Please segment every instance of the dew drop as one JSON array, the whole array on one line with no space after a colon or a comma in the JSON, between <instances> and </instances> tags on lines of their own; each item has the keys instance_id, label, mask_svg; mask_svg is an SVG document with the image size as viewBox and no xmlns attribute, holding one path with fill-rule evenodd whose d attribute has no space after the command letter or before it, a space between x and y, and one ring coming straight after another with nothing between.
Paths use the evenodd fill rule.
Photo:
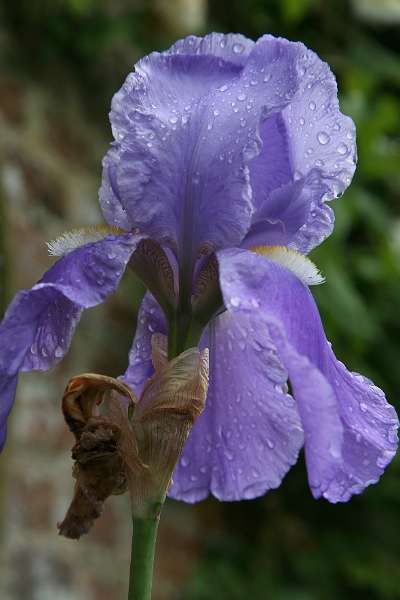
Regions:
<instances>
[{"instance_id":1,"label":"dew drop","mask_svg":"<svg viewBox=\"0 0 400 600\"><path fill-rule=\"evenodd\" d=\"M325 145L329 143L330 139L330 137L326 132L322 131L317 134L317 138L318 142L322 145Z\"/></svg>"},{"instance_id":2,"label":"dew drop","mask_svg":"<svg viewBox=\"0 0 400 600\"><path fill-rule=\"evenodd\" d=\"M364 403L360 403L360 408L361 412L366 413L368 410L368 408L366 404Z\"/></svg>"},{"instance_id":3,"label":"dew drop","mask_svg":"<svg viewBox=\"0 0 400 600\"><path fill-rule=\"evenodd\" d=\"M299 120L300 125L303 126L304 126L305 122L305 120L302 116Z\"/></svg>"},{"instance_id":4,"label":"dew drop","mask_svg":"<svg viewBox=\"0 0 400 600\"><path fill-rule=\"evenodd\" d=\"M348 152L348 148L346 144L342 143L337 147L337 152L342 155L344 155Z\"/></svg>"},{"instance_id":5,"label":"dew drop","mask_svg":"<svg viewBox=\"0 0 400 600\"><path fill-rule=\"evenodd\" d=\"M187 467L189 465L189 461L186 457L182 457L180 461L180 463L182 466L183 467Z\"/></svg>"},{"instance_id":6,"label":"dew drop","mask_svg":"<svg viewBox=\"0 0 400 600\"><path fill-rule=\"evenodd\" d=\"M237 43L235 43L232 48L233 52L236 54L241 54L243 52L244 48L243 44Z\"/></svg>"},{"instance_id":7,"label":"dew drop","mask_svg":"<svg viewBox=\"0 0 400 600\"><path fill-rule=\"evenodd\" d=\"M231 451L227 450L225 450L224 453L225 458L230 461L232 461L234 459L234 455Z\"/></svg>"},{"instance_id":8,"label":"dew drop","mask_svg":"<svg viewBox=\"0 0 400 600\"><path fill-rule=\"evenodd\" d=\"M223 92L227 90L228 88L229 87L225 84L223 85L219 88L219 91Z\"/></svg>"},{"instance_id":9,"label":"dew drop","mask_svg":"<svg viewBox=\"0 0 400 600\"><path fill-rule=\"evenodd\" d=\"M57 358L61 358L63 355L63 350L61 346L57 346L55 350L55 357Z\"/></svg>"},{"instance_id":10,"label":"dew drop","mask_svg":"<svg viewBox=\"0 0 400 600\"><path fill-rule=\"evenodd\" d=\"M316 105L314 101L311 101L309 104L309 106L310 110L315 111L316 107Z\"/></svg>"},{"instance_id":11,"label":"dew drop","mask_svg":"<svg viewBox=\"0 0 400 600\"><path fill-rule=\"evenodd\" d=\"M340 447L336 446L338 445L334 443L331 443L329 447L329 451L332 457L335 458L339 458L341 455Z\"/></svg>"},{"instance_id":12,"label":"dew drop","mask_svg":"<svg viewBox=\"0 0 400 600\"><path fill-rule=\"evenodd\" d=\"M220 113L218 109L215 109L213 112L213 114L215 117L219 115Z\"/></svg>"},{"instance_id":13,"label":"dew drop","mask_svg":"<svg viewBox=\"0 0 400 600\"><path fill-rule=\"evenodd\" d=\"M268 83L271 79L271 74L268 73L268 75L267 73L263 79L264 83Z\"/></svg>"},{"instance_id":14,"label":"dew drop","mask_svg":"<svg viewBox=\"0 0 400 600\"><path fill-rule=\"evenodd\" d=\"M178 117L174 115L169 118L169 122L172 124L176 124L178 121Z\"/></svg>"},{"instance_id":15,"label":"dew drop","mask_svg":"<svg viewBox=\"0 0 400 600\"><path fill-rule=\"evenodd\" d=\"M230 299L230 301L232 306L235 307L239 307L241 302L240 298L235 296Z\"/></svg>"},{"instance_id":16,"label":"dew drop","mask_svg":"<svg viewBox=\"0 0 400 600\"><path fill-rule=\"evenodd\" d=\"M238 100L240 101L244 101L246 98L246 94L242 93L240 93L237 97Z\"/></svg>"}]
</instances>

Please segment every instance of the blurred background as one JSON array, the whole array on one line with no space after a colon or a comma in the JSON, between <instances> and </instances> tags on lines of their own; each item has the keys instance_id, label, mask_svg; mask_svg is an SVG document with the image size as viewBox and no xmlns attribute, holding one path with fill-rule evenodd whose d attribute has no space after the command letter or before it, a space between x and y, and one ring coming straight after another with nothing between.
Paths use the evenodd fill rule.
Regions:
<instances>
[{"instance_id":1,"label":"blurred background","mask_svg":"<svg viewBox=\"0 0 400 600\"><path fill-rule=\"evenodd\" d=\"M337 223L333 236L311 255L328 279L315 293L326 328L337 354L351 369L363 372L382 386L399 410L400 377L400 0L50 0L0 0L0 314L18 288L31 286L51 263L44 242L75 226L102 222L96 199L101 175L100 161L111 139L108 116L112 94L118 89L137 58L153 49L162 50L178 37L191 33L239 31L254 38L266 32L305 42L330 64L338 78L342 110L355 120L358 133L359 164L352 186L335 205ZM380 483L343 506L313 500L307 486L303 458L278 489L255 501L222 504L212 499L192 507L168 500L160 529L154 600L241 600L245 598L283 600L400 599L400 460L393 462ZM6 600L122 600L126 597L130 539L127 498L112 498L90 536L77 543L57 537L56 523L64 516L72 491L70 452L72 441L59 412L61 394L70 375L89 370L114 375L124 372L142 289L132 278L125 278L121 291L106 304L85 313L67 359L48 375L29 374L21 377L7 447L0 460L0 598Z\"/></svg>"}]
</instances>

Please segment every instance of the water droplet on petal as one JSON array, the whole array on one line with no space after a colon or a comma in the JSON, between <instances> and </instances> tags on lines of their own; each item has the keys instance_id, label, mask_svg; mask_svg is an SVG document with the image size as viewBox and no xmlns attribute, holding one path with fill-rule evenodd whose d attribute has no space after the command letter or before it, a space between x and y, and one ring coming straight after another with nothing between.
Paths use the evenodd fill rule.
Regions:
<instances>
[{"instance_id":1,"label":"water droplet on petal","mask_svg":"<svg viewBox=\"0 0 400 600\"><path fill-rule=\"evenodd\" d=\"M330 137L326 132L322 131L317 134L317 138L318 142L322 145L325 145L329 143L330 139Z\"/></svg>"},{"instance_id":2,"label":"water droplet on petal","mask_svg":"<svg viewBox=\"0 0 400 600\"><path fill-rule=\"evenodd\" d=\"M364 403L361 402L359 406L360 406L360 411L364 413L368 411L368 406Z\"/></svg>"},{"instance_id":3,"label":"water droplet on petal","mask_svg":"<svg viewBox=\"0 0 400 600\"><path fill-rule=\"evenodd\" d=\"M243 52L244 48L243 44L239 43L235 43L232 48L232 49L235 54L240 54Z\"/></svg>"},{"instance_id":4,"label":"water droplet on petal","mask_svg":"<svg viewBox=\"0 0 400 600\"><path fill-rule=\"evenodd\" d=\"M183 467L187 467L189 465L189 461L185 456L181 458L180 463L182 466Z\"/></svg>"},{"instance_id":5,"label":"water droplet on petal","mask_svg":"<svg viewBox=\"0 0 400 600\"><path fill-rule=\"evenodd\" d=\"M303 126L304 126L305 122L305 120L302 116L299 120L300 125Z\"/></svg>"},{"instance_id":6,"label":"water droplet on petal","mask_svg":"<svg viewBox=\"0 0 400 600\"><path fill-rule=\"evenodd\" d=\"M235 307L239 307L241 302L240 298L235 296L230 299L230 301L232 306Z\"/></svg>"},{"instance_id":7,"label":"water droplet on petal","mask_svg":"<svg viewBox=\"0 0 400 600\"><path fill-rule=\"evenodd\" d=\"M219 91L223 92L227 90L228 88L229 87L225 84L223 85L219 88Z\"/></svg>"},{"instance_id":8,"label":"water droplet on petal","mask_svg":"<svg viewBox=\"0 0 400 600\"><path fill-rule=\"evenodd\" d=\"M348 152L348 148L346 144L342 143L337 147L337 152L342 155L344 155Z\"/></svg>"},{"instance_id":9,"label":"water droplet on petal","mask_svg":"<svg viewBox=\"0 0 400 600\"><path fill-rule=\"evenodd\" d=\"M61 358L63 355L63 348L61 346L57 346L55 350L55 357L57 358Z\"/></svg>"},{"instance_id":10,"label":"water droplet on petal","mask_svg":"<svg viewBox=\"0 0 400 600\"><path fill-rule=\"evenodd\" d=\"M224 450L224 455L227 460L232 461L234 458L234 454L232 452L228 450Z\"/></svg>"},{"instance_id":11,"label":"water droplet on petal","mask_svg":"<svg viewBox=\"0 0 400 600\"><path fill-rule=\"evenodd\" d=\"M169 118L169 122L172 124L176 124L178 121L178 117L174 115Z\"/></svg>"},{"instance_id":12,"label":"water droplet on petal","mask_svg":"<svg viewBox=\"0 0 400 600\"><path fill-rule=\"evenodd\" d=\"M238 93L237 99L240 101L244 101L246 98L246 94L242 93L240 93L239 95Z\"/></svg>"},{"instance_id":13,"label":"water droplet on petal","mask_svg":"<svg viewBox=\"0 0 400 600\"><path fill-rule=\"evenodd\" d=\"M311 101L309 104L309 106L310 110L315 111L316 107L316 105L314 101Z\"/></svg>"}]
</instances>

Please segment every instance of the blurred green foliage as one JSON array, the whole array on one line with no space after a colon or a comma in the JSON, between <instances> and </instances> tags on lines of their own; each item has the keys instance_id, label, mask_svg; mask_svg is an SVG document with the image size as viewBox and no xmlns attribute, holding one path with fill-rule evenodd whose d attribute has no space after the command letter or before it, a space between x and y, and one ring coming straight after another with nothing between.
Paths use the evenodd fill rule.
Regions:
<instances>
[{"instance_id":1,"label":"blurred green foliage","mask_svg":"<svg viewBox=\"0 0 400 600\"><path fill-rule=\"evenodd\" d=\"M399 26L384 27L358 21L347 0L211 0L205 30L239 31L254 38L266 32L302 41L329 62L338 78L342 109L357 122L359 163L351 188L335 203L336 227L333 235L311 256L327 277L327 283L315 292L329 338L340 358L351 368L367 374L385 389L391 401L400 408L398 393L400 386L400 107L400 43ZM200 561L176 598L233 600L246 598L283 600L400 599L400 547L397 530L400 520L400 469L398 461L390 467L381 482L347 504L333 506L311 498L302 461L290 472L280 489L256 501L222 505L210 500L194 508L205 524ZM4 0L0 7L7 38L7 61L27 76L53 86L75 85L88 108L88 116L105 129L110 98L138 56L150 50L165 48L172 39L150 2L76 0L32 2L25 0L15 3Z\"/></svg>"}]
</instances>

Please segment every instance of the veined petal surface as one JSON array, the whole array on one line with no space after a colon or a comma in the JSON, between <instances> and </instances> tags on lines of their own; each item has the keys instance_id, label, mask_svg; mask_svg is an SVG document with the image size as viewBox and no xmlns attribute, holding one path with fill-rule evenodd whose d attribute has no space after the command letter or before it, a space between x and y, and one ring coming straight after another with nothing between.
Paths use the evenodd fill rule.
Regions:
<instances>
[{"instance_id":1,"label":"veined petal surface","mask_svg":"<svg viewBox=\"0 0 400 600\"><path fill-rule=\"evenodd\" d=\"M306 459L310 485L315 497L323 496L332 502L347 501L354 494L361 493L368 485L377 481L396 452L398 420L393 407L388 404L382 391L370 381L358 374L349 372L342 363L337 360L325 336L316 305L308 288L287 269L264 258L248 252L239 250L226 250L218 253L221 287L227 309L235 314L258 314L259 328L266 328L287 371L293 388L304 430Z\"/></svg>"},{"instance_id":2,"label":"veined petal surface","mask_svg":"<svg viewBox=\"0 0 400 600\"><path fill-rule=\"evenodd\" d=\"M256 44L237 36L223 36L216 34L203 39L193 37L176 44L170 51L152 54L142 59L113 99L111 117L115 141L104 163L104 177L100 197L104 214L110 222L126 227L128 219L131 228L138 228L160 242L168 240L177 248L179 256L186 254L193 256L205 241L219 247L238 244L249 228L253 205L247 163L260 151L261 143L258 131L261 120L284 109L298 88L297 47L278 39L261 40Z\"/></svg>"}]
</instances>

